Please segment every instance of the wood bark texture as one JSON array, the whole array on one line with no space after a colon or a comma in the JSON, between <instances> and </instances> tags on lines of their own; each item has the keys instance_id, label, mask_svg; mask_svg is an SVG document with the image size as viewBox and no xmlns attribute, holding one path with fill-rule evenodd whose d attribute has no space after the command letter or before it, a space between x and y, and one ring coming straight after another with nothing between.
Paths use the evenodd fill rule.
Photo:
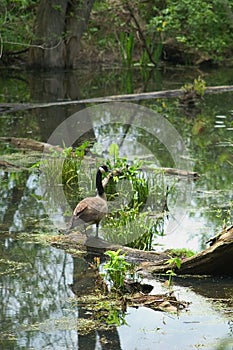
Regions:
<instances>
[{"instance_id":1,"label":"wood bark texture","mask_svg":"<svg viewBox=\"0 0 233 350\"><path fill-rule=\"evenodd\" d=\"M75 0L71 1L65 0L40 0L36 20L34 33L35 38L29 50L29 66L44 69L59 68L63 68L67 67L76 68L77 64L77 57L80 47L80 43L82 35L86 28L94 1L95 0Z\"/></svg>"}]
</instances>

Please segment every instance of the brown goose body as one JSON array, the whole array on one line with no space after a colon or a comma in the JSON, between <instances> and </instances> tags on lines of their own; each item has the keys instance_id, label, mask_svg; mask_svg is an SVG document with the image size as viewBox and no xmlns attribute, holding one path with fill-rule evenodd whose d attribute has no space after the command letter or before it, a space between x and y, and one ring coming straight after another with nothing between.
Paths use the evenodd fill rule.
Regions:
<instances>
[{"instance_id":1,"label":"brown goose body","mask_svg":"<svg viewBox=\"0 0 233 350\"><path fill-rule=\"evenodd\" d=\"M108 168L106 166L102 166L98 168L96 176L96 185L97 195L94 197L88 197L79 202L73 212L73 214L69 229L79 224L89 225L96 224L96 237L98 237L98 230L99 224L103 217L107 214L108 210L107 201L106 197L102 183L102 173L107 172Z\"/></svg>"}]
</instances>

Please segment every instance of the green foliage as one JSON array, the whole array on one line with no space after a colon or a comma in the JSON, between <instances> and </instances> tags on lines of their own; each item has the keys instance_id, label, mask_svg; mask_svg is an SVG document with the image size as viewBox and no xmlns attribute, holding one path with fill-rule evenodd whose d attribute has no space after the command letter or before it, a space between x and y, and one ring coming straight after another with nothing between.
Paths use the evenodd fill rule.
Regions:
<instances>
[{"instance_id":1,"label":"green foliage","mask_svg":"<svg viewBox=\"0 0 233 350\"><path fill-rule=\"evenodd\" d=\"M209 56L216 61L223 59L223 55L231 50L233 37L232 26L232 10L233 4L228 2L223 3L218 0L207 1L199 0L195 1L189 0L167 0L162 3L158 2L154 8L156 15L149 21L149 28L162 33L164 41L169 38L174 38L178 42L182 44L187 51L191 49L195 52L200 52L204 55Z\"/></svg>"},{"instance_id":2,"label":"green foliage","mask_svg":"<svg viewBox=\"0 0 233 350\"><path fill-rule=\"evenodd\" d=\"M204 95L206 88L206 82L199 76L198 78L194 79L193 83L188 83L183 86L182 89L185 93L194 93L198 96L202 97Z\"/></svg>"},{"instance_id":3,"label":"green foliage","mask_svg":"<svg viewBox=\"0 0 233 350\"><path fill-rule=\"evenodd\" d=\"M63 152L59 152L55 151L49 157L47 154L46 158L37 163L37 166L40 166L41 175L40 178L41 184L45 191L43 196L48 196L47 200L51 200L55 203L50 205L58 204L63 205L65 204L60 202L62 201L60 194L61 193L60 186L62 186L66 197L71 206L73 208L82 197L82 190L83 188L79 178L82 169L83 159L86 147L88 148L89 142L84 142L83 144L73 150L72 147L65 148ZM50 191L52 191L53 195L49 195Z\"/></svg>"},{"instance_id":4,"label":"green foliage","mask_svg":"<svg viewBox=\"0 0 233 350\"><path fill-rule=\"evenodd\" d=\"M132 272L132 267L125 259L125 254L119 254L121 253L121 249L120 249L116 251L108 251L104 254L111 258L104 264L104 268L106 272L106 278L112 283L112 287L117 291L120 292L124 291L124 282L126 278L127 275L131 272Z\"/></svg>"},{"instance_id":5,"label":"green foliage","mask_svg":"<svg viewBox=\"0 0 233 350\"><path fill-rule=\"evenodd\" d=\"M167 260L167 264L172 265L178 268L178 270L181 266L182 260L178 257L175 257L171 258Z\"/></svg>"},{"instance_id":6,"label":"green foliage","mask_svg":"<svg viewBox=\"0 0 233 350\"><path fill-rule=\"evenodd\" d=\"M231 225L232 225L233 221L233 202L232 200L229 204L229 207L226 206L225 208L217 208L214 210L216 217L220 219L222 223L222 227L227 227Z\"/></svg>"},{"instance_id":7,"label":"green foliage","mask_svg":"<svg viewBox=\"0 0 233 350\"><path fill-rule=\"evenodd\" d=\"M126 158L117 157L118 153L118 145L112 144L109 148L109 155L113 157L113 165L110 159L106 162L110 169L115 168L121 169L121 175L113 177L113 181L118 185L118 191L111 195L116 198L120 194L122 203L124 203L124 198L128 204L130 208L135 206L141 205L146 202L147 197L149 192L148 182L144 174L141 169L142 163L143 162L135 160L135 162L129 166ZM129 194L131 195L131 199L130 203L128 203ZM124 187L127 183L127 194Z\"/></svg>"},{"instance_id":8,"label":"green foliage","mask_svg":"<svg viewBox=\"0 0 233 350\"><path fill-rule=\"evenodd\" d=\"M106 323L109 325L113 325L118 327L123 325L127 325L127 323L125 319L125 313L120 310L116 308L113 308L111 304L108 311L108 315L106 319Z\"/></svg>"},{"instance_id":9,"label":"green foliage","mask_svg":"<svg viewBox=\"0 0 233 350\"><path fill-rule=\"evenodd\" d=\"M109 155L113 157L114 165L119 157L119 146L116 144L114 143L110 145L108 150L109 154Z\"/></svg>"},{"instance_id":10,"label":"green foliage","mask_svg":"<svg viewBox=\"0 0 233 350\"><path fill-rule=\"evenodd\" d=\"M80 171L82 161L84 157L85 149L90 145L88 140L81 145L77 147L73 150L73 147L64 148L63 152L53 152L52 156L41 161L40 164L38 163L43 171L43 175L48 186L52 186L60 182L60 176L62 176L61 183L65 186L69 187L71 190L78 186L78 175ZM62 167L62 175L61 175L59 171Z\"/></svg>"},{"instance_id":11,"label":"green foliage","mask_svg":"<svg viewBox=\"0 0 233 350\"><path fill-rule=\"evenodd\" d=\"M72 188L76 187L78 184L78 175L80 171L81 164L84 157L86 148L88 147L90 143L89 141L85 141L84 143L79 146L75 148L75 150L74 151L72 147L66 148L65 148L63 152L62 157L66 157L63 164L62 177L62 182L63 184Z\"/></svg>"},{"instance_id":12,"label":"green foliage","mask_svg":"<svg viewBox=\"0 0 233 350\"><path fill-rule=\"evenodd\" d=\"M130 208L127 206L122 206L121 208L115 211L111 212L106 219L103 224L104 225L105 237L108 241L123 245L126 245L135 248L143 250L149 250L152 248L153 238L157 235L161 234L161 227L163 223L163 218L158 218L156 219L149 216L150 212L139 212L139 205L132 208Z\"/></svg>"},{"instance_id":13,"label":"green foliage","mask_svg":"<svg viewBox=\"0 0 233 350\"><path fill-rule=\"evenodd\" d=\"M134 37L132 33L127 33L121 32L120 35L120 44L119 42L121 56L122 62L124 66L131 67L133 62L133 57L134 41Z\"/></svg>"},{"instance_id":14,"label":"green foliage","mask_svg":"<svg viewBox=\"0 0 233 350\"><path fill-rule=\"evenodd\" d=\"M114 165L111 160L107 160L108 168L121 169L120 175L113 177L106 190L108 195L109 214L103 222L105 237L108 241L144 250L149 250L152 248L153 238L157 235L163 234L163 217L160 215L151 214L150 204L148 198L150 185L150 195L155 194L154 198L160 198L164 192L156 182L158 173L153 173L153 181L151 178L149 184L149 176L142 171L142 161L136 161L129 166L126 158L119 157L119 150L118 145L112 144L109 148L109 155L113 160ZM145 205L149 206L146 209ZM112 205L112 200L114 200Z\"/></svg>"},{"instance_id":15,"label":"green foliage","mask_svg":"<svg viewBox=\"0 0 233 350\"><path fill-rule=\"evenodd\" d=\"M0 17L1 37L1 41L3 54L12 51L21 50L24 48L29 46L32 38L33 26L35 16L36 2L33 0L20 0L14 1L2 0L0 6Z\"/></svg>"},{"instance_id":16,"label":"green foliage","mask_svg":"<svg viewBox=\"0 0 233 350\"><path fill-rule=\"evenodd\" d=\"M184 248L180 248L176 249L171 249L169 250L169 254L172 255L173 258L182 258L180 259L187 258L191 257L196 254L191 250Z\"/></svg>"},{"instance_id":17,"label":"green foliage","mask_svg":"<svg viewBox=\"0 0 233 350\"><path fill-rule=\"evenodd\" d=\"M87 47L95 46L102 56L109 53L115 58L119 51L122 63L126 67L132 67L134 60L141 66L158 64L163 50L163 44L175 40L185 52L197 53L218 62L227 58L231 58L233 33L232 14L233 6L232 2L214 0L208 1L172 0L148 2L124 1L119 2L95 1L89 27L83 38L88 42ZM38 0L16 0L12 1L2 0L0 6L1 46L3 53L19 51L30 46L33 36L33 26L35 21ZM59 14L62 7L58 4L51 5Z\"/></svg>"},{"instance_id":18,"label":"green foliage","mask_svg":"<svg viewBox=\"0 0 233 350\"><path fill-rule=\"evenodd\" d=\"M169 277L168 282L168 287L171 288L173 276L174 278L176 275L175 271L174 273L174 268L176 268L180 269L182 262L182 261L179 257L175 257L173 258L172 258L168 260L167 259L167 264L171 265L171 269L167 270L166 273Z\"/></svg>"}]
</instances>

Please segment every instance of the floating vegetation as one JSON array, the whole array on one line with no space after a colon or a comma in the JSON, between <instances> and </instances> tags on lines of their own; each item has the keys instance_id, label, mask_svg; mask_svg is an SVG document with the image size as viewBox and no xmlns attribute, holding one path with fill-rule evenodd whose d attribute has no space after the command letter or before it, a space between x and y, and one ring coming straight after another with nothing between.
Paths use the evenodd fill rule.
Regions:
<instances>
[{"instance_id":1,"label":"floating vegetation","mask_svg":"<svg viewBox=\"0 0 233 350\"><path fill-rule=\"evenodd\" d=\"M15 341L17 338L15 334L10 333L0 332L0 346L2 341L7 341L5 340L10 341Z\"/></svg>"},{"instance_id":2,"label":"floating vegetation","mask_svg":"<svg viewBox=\"0 0 233 350\"><path fill-rule=\"evenodd\" d=\"M126 313L125 306L125 301L123 298L119 298L113 293L109 293L108 295L102 294L96 290L96 293L91 294L75 298L69 299L73 306L81 306L86 312L89 316L89 320L92 320L97 328L107 329L111 326L120 326L126 324L125 317ZM80 324L78 326L80 329Z\"/></svg>"},{"instance_id":3,"label":"floating vegetation","mask_svg":"<svg viewBox=\"0 0 233 350\"><path fill-rule=\"evenodd\" d=\"M16 261L4 259L0 259L0 276L3 275L13 275L18 272L30 264L28 263L18 262Z\"/></svg>"}]
</instances>

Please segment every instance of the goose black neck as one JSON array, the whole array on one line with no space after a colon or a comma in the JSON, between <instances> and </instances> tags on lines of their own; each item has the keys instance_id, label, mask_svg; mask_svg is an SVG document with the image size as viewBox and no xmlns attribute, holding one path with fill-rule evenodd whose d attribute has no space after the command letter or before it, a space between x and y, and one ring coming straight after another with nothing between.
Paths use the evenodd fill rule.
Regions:
<instances>
[{"instance_id":1,"label":"goose black neck","mask_svg":"<svg viewBox=\"0 0 233 350\"><path fill-rule=\"evenodd\" d=\"M100 197L101 196L104 194L104 189L102 183L102 174L100 170L98 170L96 176L96 185L97 193Z\"/></svg>"}]
</instances>

